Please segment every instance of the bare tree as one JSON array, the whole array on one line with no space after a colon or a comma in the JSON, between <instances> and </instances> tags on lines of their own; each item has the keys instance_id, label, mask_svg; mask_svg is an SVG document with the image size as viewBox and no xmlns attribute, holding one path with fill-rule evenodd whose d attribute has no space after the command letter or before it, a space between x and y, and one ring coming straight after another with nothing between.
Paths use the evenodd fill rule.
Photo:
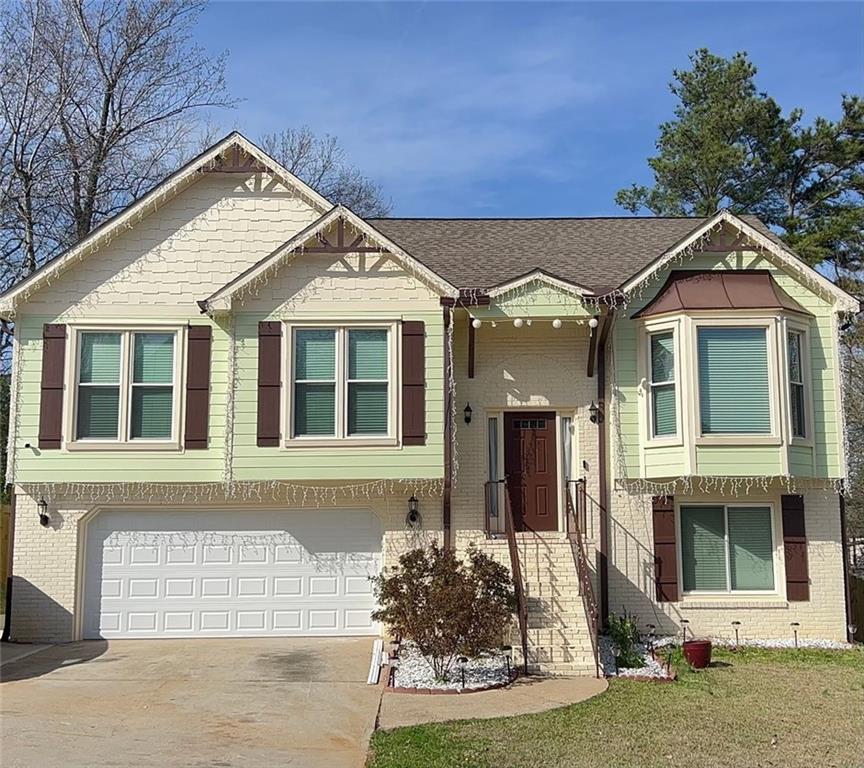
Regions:
<instances>
[{"instance_id":1,"label":"bare tree","mask_svg":"<svg viewBox=\"0 0 864 768\"><path fill-rule=\"evenodd\" d=\"M382 217L388 215L393 204L382 197L381 187L349 163L345 151L333 135L316 136L309 127L304 127L297 129L287 129L278 133L266 134L261 139L262 149L283 165L286 169L306 182L334 204L343 204L361 217Z\"/></svg>"},{"instance_id":2,"label":"bare tree","mask_svg":"<svg viewBox=\"0 0 864 768\"><path fill-rule=\"evenodd\" d=\"M224 83L225 56L211 57L192 41L192 32L205 0L26 0L6 6L0 20L0 258L2 269L0 289L4 289L39 266L63 248L85 237L94 227L138 197L183 160L194 145L197 128L210 109L232 105ZM0 336L0 362L8 363L8 336Z\"/></svg>"}]
</instances>

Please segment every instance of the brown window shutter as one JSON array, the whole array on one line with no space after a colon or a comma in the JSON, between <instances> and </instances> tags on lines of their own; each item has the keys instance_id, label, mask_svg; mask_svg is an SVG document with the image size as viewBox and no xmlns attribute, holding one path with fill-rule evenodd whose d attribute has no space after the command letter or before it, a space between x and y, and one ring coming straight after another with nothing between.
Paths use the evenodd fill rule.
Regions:
<instances>
[{"instance_id":1,"label":"brown window shutter","mask_svg":"<svg viewBox=\"0 0 864 768\"><path fill-rule=\"evenodd\" d=\"M675 602L679 601L676 530L674 506L674 500L672 496L656 496L652 498L656 597L658 602Z\"/></svg>"},{"instance_id":2,"label":"brown window shutter","mask_svg":"<svg viewBox=\"0 0 864 768\"><path fill-rule=\"evenodd\" d=\"M212 336L212 326L189 326L187 332L187 364L184 444L186 449L195 450L208 448L209 404Z\"/></svg>"},{"instance_id":3,"label":"brown window shutter","mask_svg":"<svg viewBox=\"0 0 864 768\"><path fill-rule=\"evenodd\" d=\"M425 406L425 324L421 321L403 321L402 326L402 442L405 446L426 444Z\"/></svg>"},{"instance_id":4,"label":"brown window shutter","mask_svg":"<svg viewBox=\"0 0 864 768\"><path fill-rule=\"evenodd\" d=\"M279 445L280 431L281 363L281 336L282 322L265 322L258 323L258 391L257 414L257 446L262 447L274 447Z\"/></svg>"},{"instance_id":5,"label":"brown window shutter","mask_svg":"<svg viewBox=\"0 0 864 768\"><path fill-rule=\"evenodd\" d=\"M804 502L803 495L783 495L781 499L782 512L787 601L809 601L809 574L805 523Z\"/></svg>"},{"instance_id":6,"label":"brown window shutter","mask_svg":"<svg viewBox=\"0 0 864 768\"><path fill-rule=\"evenodd\" d=\"M62 440L63 401L66 337L66 324L44 324L43 332L40 413L38 443L40 449L60 449Z\"/></svg>"}]
</instances>

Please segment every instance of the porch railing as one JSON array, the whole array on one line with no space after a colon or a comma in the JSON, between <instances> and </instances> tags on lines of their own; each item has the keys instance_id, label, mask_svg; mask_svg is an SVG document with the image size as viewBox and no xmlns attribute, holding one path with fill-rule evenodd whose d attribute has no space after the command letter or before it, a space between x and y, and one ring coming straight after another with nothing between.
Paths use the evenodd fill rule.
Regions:
<instances>
[{"instance_id":1,"label":"porch railing","mask_svg":"<svg viewBox=\"0 0 864 768\"><path fill-rule=\"evenodd\" d=\"M599 612L594 592L589 563L585 542L585 535L587 519L587 501L586 482L584 478L568 481L566 491L566 528L571 541L575 541L574 561L577 572L584 609L588 621L594 659L596 676L600 678L599 643Z\"/></svg>"},{"instance_id":2,"label":"porch railing","mask_svg":"<svg viewBox=\"0 0 864 768\"><path fill-rule=\"evenodd\" d=\"M507 540L517 607L517 614L523 658L524 673L528 675L528 614L526 589L523 577L509 493L505 479L485 482L485 525L487 537L501 532L497 527L493 529L493 524L500 513L499 506L503 506L504 530ZM499 495L499 488L502 484L504 492ZM503 505L499 505L500 496L503 495Z\"/></svg>"}]
</instances>

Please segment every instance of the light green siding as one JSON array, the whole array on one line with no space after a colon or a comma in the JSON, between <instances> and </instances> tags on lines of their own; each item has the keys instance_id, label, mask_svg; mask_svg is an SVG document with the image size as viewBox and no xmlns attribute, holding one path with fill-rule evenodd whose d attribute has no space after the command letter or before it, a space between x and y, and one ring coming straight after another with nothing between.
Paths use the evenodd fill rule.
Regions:
<instances>
[{"instance_id":1,"label":"light green siding","mask_svg":"<svg viewBox=\"0 0 864 768\"><path fill-rule=\"evenodd\" d=\"M696 466L688 472L685 452L673 449L646 448L640 430L640 409L644 407L645 397L640 392L640 379L647 374L638 370L639 321L630 318L651 300L663 285L669 273L668 269L647 285L641 297L635 300L618 316L614 332L614 348L611 368L617 387L620 437L614 441L618 448L624 473L629 478L676 477L687 474L741 476L783 473L782 450L787 452L789 475L823 478L842 476L842 439L839 415L841 407L837 399L838 358L834 338L835 313L830 302L761 255L753 252L735 252L726 255L711 253L698 255L673 269L765 269L772 274L778 285L814 316L809 319L809 371L815 423L807 426L814 445L770 446L695 446Z\"/></svg>"},{"instance_id":2,"label":"light green siding","mask_svg":"<svg viewBox=\"0 0 864 768\"><path fill-rule=\"evenodd\" d=\"M579 297L554 285L540 281L534 281L505 293L493 299L489 306L471 307L470 314L481 319L513 318L518 317L555 318L578 317L587 320L592 314L583 304Z\"/></svg>"},{"instance_id":3,"label":"light green siding","mask_svg":"<svg viewBox=\"0 0 864 768\"><path fill-rule=\"evenodd\" d=\"M439 478L443 476L443 322L441 309L430 302L422 302L416 310L402 312L402 319L424 321L426 334L425 360L426 364L426 445L401 447L287 448L261 448L256 445L257 415L257 329L259 321L274 318L270 315L243 313L236 318L238 380L234 408L234 478L239 481L262 480L306 481L311 480L326 481L421 478ZM382 308L368 308L363 312L356 310L350 314L354 321L382 320Z\"/></svg>"},{"instance_id":4,"label":"light green siding","mask_svg":"<svg viewBox=\"0 0 864 768\"><path fill-rule=\"evenodd\" d=\"M227 379L228 337L224 330L201 314L168 316L164 311L159 314L160 321L176 320L180 324L211 324L213 329L208 448L204 450L100 450L94 451L38 450L39 413L42 358L42 323L71 321L70 317L28 316L20 319L16 326L16 343L20 345L19 360L18 436L16 442L15 479L17 483L172 482L220 482L223 474L225 407ZM138 324L142 322L139 316L134 322Z\"/></svg>"}]
</instances>

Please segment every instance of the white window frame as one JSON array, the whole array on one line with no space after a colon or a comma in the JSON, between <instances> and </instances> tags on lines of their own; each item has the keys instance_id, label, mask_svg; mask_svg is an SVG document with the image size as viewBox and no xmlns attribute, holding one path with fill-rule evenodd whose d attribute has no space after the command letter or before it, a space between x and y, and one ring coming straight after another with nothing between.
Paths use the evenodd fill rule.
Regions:
<instances>
[{"instance_id":1,"label":"white window frame","mask_svg":"<svg viewBox=\"0 0 864 768\"><path fill-rule=\"evenodd\" d=\"M648 321L643 325L641 342L639 346L639 366L643 374L641 378L646 402L643 411L643 439L647 447L674 447L683 445L685 389L682 373L683 325L680 318L670 319L666 318L654 321ZM674 381L665 383L675 383L676 430L674 434L662 436L654 436L653 392L651 353L652 336L669 332L673 333L674 373Z\"/></svg>"},{"instance_id":2,"label":"white window frame","mask_svg":"<svg viewBox=\"0 0 864 768\"><path fill-rule=\"evenodd\" d=\"M66 382L64 402L64 448L69 451L90 450L181 450L181 427L185 402L183 398L186 326L175 323L165 324L102 323L97 325L84 324L71 326L68 340L69 348L66 358ZM120 366L120 392L118 438L77 438L78 395L80 372L81 335L85 333L111 333L121 335ZM161 333L174 335L172 393L172 430L169 438L131 438L131 414L134 334Z\"/></svg>"},{"instance_id":3,"label":"white window frame","mask_svg":"<svg viewBox=\"0 0 864 768\"><path fill-rule=\"evenodd\" d=\"M785 596L785 576L783 560L783 538L780 515L776 514L778 506L775 500L757 496L737 500L724 498L675 499L675 510L677 573L682 598L733 600L750 597L764 597L775 598ZM724 510L724 540L726 563L726 590L719 591L693 590L685 591L683 579L683 544L681 507L716 507L722 506ZM731 572L728 519L728 507L755 507L768 508L770 513L772 543L772 556L774 585L773 589L761 590L732 590L731 585Z\"/></svg>"},{"instance_id":4,"label":"white window frame","mask_svg":"<svg viewBox=\"0 0 864 768\"><path fill-rule=\"evenodd\" d=\"M793 318L786 318L783 331L782 357L785 383L785 402L787 417L787 426L790 443L794 445L814 446L815 418L813 396L812 368L810 346L811 340L809 324ZM794 435L794 426L792 420L792 402L791 391L792 383L789 373L788 344L786 340L789 333L794 333L800 336L801 348L800 352L802 371L802 384L804 391L804 410L805 432L804 437Z\"/></svg>"},{"instance_id":5,"label":"white window frame","mask_svg":"<svg viewBox=\"0 0 864 768\"><path fill-rule=\"evenodd\" d=\"M713 316L702 316L692 313L691 335L689 346L693 367L693 401L695 445L781 445L782 439L779 427L781 422L779 411L780 400L779 391L780 364L778 358L778 338L777 327L781 321L780 316L773 316L742 314L721 317ZM768 372L768 390L771 431L763 434L755 433L719 433L703 434L701 424L701 402L699 382L698 334L701 327L763 328L766 332L766 344ZM785 334L782 340L785 346ZM785 382L785 372L782 377Z\"/></svg>"},{"instance_id":6,"label":"white window frame","mask_svg":"<svg viewBox=\"0 0 864 768\"><path fill-rule=\"evenodd\" d=\"M286 383L281 420L282 434L286 436L282 443L283 448L340 447L352 446L361 447L399 447L401 431L400 404L401 383L400 376L401 343L398 320L366 320L302 321L286 321L283 325L283 363L282 380ZM294 367L295 331L305 329L331 329L336 332L335 389L335 436L295 436L294 391ZM348 331L353 329L380 329L388 331L388 431L386 435L348 435Z\"/></svg>"}]
</instances>

